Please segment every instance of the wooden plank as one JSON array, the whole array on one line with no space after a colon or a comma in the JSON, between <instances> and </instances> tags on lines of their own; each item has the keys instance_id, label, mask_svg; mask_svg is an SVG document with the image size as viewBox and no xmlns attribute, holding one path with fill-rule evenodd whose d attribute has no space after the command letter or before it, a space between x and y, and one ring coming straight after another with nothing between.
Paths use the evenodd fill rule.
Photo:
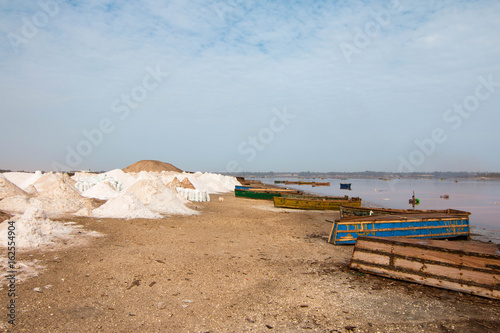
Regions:
<instances>
[{"instance_id":1,"label":"wooden plank","mask_svg":"<svg viewBox=\"0 0 500 333\"><path fill-rule=\"evenodd\" d=\"M450 255L450 251L438 251L431 248L421 248L417 247L400 245L392 243L369 242L359 239L356 247L360 250L370 250L380 252L391 253L399 255L403 257L412 257L427 261L437 261L445 264L466 266L481 269L491 268L496 266L500 271L500 258L485 259L481 256L474 256L472 253L478 253L471 251L471 255L465 255L462 253L457 253L457 255ZM454 248L463 248L463 244L456 242L450 242L447 247L447 250L450 250ZM471 244L471 249L476 248L485 248L481 246L477 247L475 244ZM487 252L480 252L483 253L491 253L491 247L487 247ZM411 242L412 240L408 239L407 241Z\"/></svg>"},{"instance_id":2,"label":"wooden plank","mask_svg":"<svg viewBox=\"0 0 500 333\"><path fill-rule=\"evenodd\" d=\"M357 251L353 253L352 260L358 260L374 264L383 265L389 265L391 260L390 256L385 255L366 252Z\"/></svg>"},{"instance_id":3,"label":"wooden plank","mask_svg":"<svg viewBox=\"0 0 500 333\"><path fill-rule=\"evenodd\" d=\"M493 272L484 272L468 270L467 267L459 268L440 265L418 262L410 260L394 258L394 267L396 268L412 270L418 273L419 272L431 275L432 276L443 276L445 280L447 277L452 280L460 281L466 284L470 284L470 282L474 282L478 284L485 284L494 286L495 284L500 283L500 275Z\"/></svg>"},{"instance_id":4,"label":"wooden plank","mask_svg":"<svg viewBox=\"0 0 500 333\"><path fill-rule=\"evenodd\" d=\"M352 263L351 268L367 273L371 273L390 278L394 278L407 281L426 285L436 287L458 291L495 299L500 299L500 291L491 289L467 285L434 278L430 278L418 276L408 273L398 271L394 271L383 267L374 267L365 265L361 263Z\"/></svg>"}]
</instances>

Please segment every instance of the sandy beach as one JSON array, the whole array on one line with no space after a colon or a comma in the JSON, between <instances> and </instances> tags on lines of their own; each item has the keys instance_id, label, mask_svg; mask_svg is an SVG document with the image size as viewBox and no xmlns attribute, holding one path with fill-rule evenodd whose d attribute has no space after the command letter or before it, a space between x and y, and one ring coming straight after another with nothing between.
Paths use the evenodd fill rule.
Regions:
<instances>
[{"instance_id":1,"label":"sandy beach","mask_svg":"<svg viewBox=\"0 0 500 333\"><path fill-rule=\"evenodd\" d=\"M39 274L16 285L17 301L16 332L491 332L500 330L500 302L485 298L368 275L347 269L354 246L335 246L327 243L326 238L329 233L336 212L277 210L271 202L237 198L230 193L219 196L225 199L220 202L215 195L212 201L192 203L188 206L202 213L195 215L166 217L162 219L111 219L73 216L58 220L76 222L85 230L99 232L104 236L84 239L79 244L17 253L17 260L40 266ZM0 303L8 304L5 286L0 293ZM10 328L4 315L0 323L4 332ZM7 257L4 248L1 257Z\"/></svg>"}]
</instances>

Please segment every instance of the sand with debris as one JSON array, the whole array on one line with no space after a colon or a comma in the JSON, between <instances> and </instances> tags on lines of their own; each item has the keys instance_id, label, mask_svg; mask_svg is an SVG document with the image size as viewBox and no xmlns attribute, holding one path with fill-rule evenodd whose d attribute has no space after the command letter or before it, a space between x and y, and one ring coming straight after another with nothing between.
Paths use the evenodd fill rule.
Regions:
<instances>
[{"instance_id":1,"label":"sand with debris","mask_svg":"<svg viewBox=\"0 0 500 333\"><path fill-rule=\"evenodd\" d=\"M222 195L224 201L215 200L195 204L192 208L201 213L197 215L179 215L155 219L110 219L86 217L68 217L86 230L98 232L104 236L93 239L91 243L47 251L39 249L17 253L17 258L28 267L30 262L44 268L39 274L17 285L17 332L413 332L492 332L500 330L500 302L471 295L357 273L346 268L354 247L330 245L325 241L332 225L326 219L332 220L337 213L328 212L279 210L274 208L271 202L236 198L231 193ZM7 304L7 293L5 289L0 292L0 303ZM7 328L5 315L0 321L3 328Z\"/></svg>"}]
</instances>

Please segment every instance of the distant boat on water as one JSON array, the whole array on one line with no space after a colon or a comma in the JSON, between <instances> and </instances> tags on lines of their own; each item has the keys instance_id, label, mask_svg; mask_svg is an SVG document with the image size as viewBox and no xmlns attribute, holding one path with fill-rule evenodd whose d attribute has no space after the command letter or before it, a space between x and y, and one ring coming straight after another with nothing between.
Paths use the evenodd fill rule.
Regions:
<instances>
[{"instance_id":1,"label":"distant boat on water","mask_svg":"<svg viewBox=\"0 0 500 333\"><path fill-rule=\"evenodd\" d=\"M351 190L351 185L353 184L349 183L340 183L340 189L343 190Z\"/></svg>"}]
</instances>

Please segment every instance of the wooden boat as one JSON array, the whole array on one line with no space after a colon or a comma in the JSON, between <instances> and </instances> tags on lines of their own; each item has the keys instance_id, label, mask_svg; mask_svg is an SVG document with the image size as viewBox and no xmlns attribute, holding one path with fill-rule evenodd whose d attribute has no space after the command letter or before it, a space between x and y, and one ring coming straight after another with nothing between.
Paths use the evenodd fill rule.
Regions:
<instances>
[{"instance_id":1,"label":"wooden boat","mask_svg":"<svg viewBox=\"0 0 500 333\"><path fill-rule=\"evenodd\" d=\"M436 287L449 289L495 299L500 299L500 250L498 245L492 244L465 242L449 242L441 240L420 240L396 237L390 238L360 236L357 241L350 264L350 268L364 272Z\"/></svg>"},{"instance_id":2,"label":"wooden boat","mask_svg":"<svg viewBox=\"0 0 500 333\"><path fill-rule=\"evenodd\" d=\"M313 187L320 186L330 186L330 182L313 182L312 185Z\"/></svg>"},{"instance_id":3,"label":"wooden boat","mask_svg":"<svg viewBox=\"0 0 500 333\"><path fill-rule=\"evenodd\" d=\"M275 179L274 184L285 184L286 182L287 181L280 180L276 180Z\"/></svg>"},{"instance_id":4,"label":"wooden boat","mask_svg":"<svg viewBox=\"0 0 500 333\"><path fill-rule=\"evenodd\" d=\"M313 183L314 182L304 181L299 181L298 184L301 185L312 185Z\"/></svg>"},{"instance_id":5,"label":"wooden boat","mask_svg":"<svg viewBox=\"0 0 500 333\"><path fill-rule=\"evenodd\" d=\"M288 185L299 185L299 181L285 181L285 184Z\"/></svg>"},{"instance_id":6,"label":"wooden boat","mask_svg":"<svg viewBox=\"0 0 500 333\"><path fill-rule=\"evenodd\" d=\"M273 198L275 207L284 208L300 209L311 210L339 210L341 205L349 204L349 205L353 206L357 205L361 206L362 199L358 198L349 198L348 196L340 197L331 197L309 196L302 196L284 195L279 197L277 196Z\"/></svg>"},{"instance_id":7,"label":"wooden boat","mask_svg":"<svg viewBox=\"0 0 500 333\"><path fill-rule=\"evenodd\" d=\"M433 212L429 213L406 213L394 215L382 215L347 218L342 218L333 223L329 239L329 242L333 244L354 244L359 236L365 236L394 237L398 236L412 238L445 238L462 237L469 238L470 234L469 221L469 215L448 213Z\"/></svg>"},{"instance_id":8,"label":"wooden boat","mask_svg":"<svg viewBox=\"0 0 500 333\"><path fill-rule=\"evenodd\" d=\"M349 183L340 183L340 189L351 190L351 185L353 184Z\"/></svg>"},{"instance_id":9,"label":"wooden boat","mask_svg":"<svg viewBox=\"0 0 500 333\"><path fill-rule=\"evenodd\" d=\"M470 212L452 209L440 210L425 210L403 209L375 208L377 207L362 207L346 205L342 205L340 208L340 218L346 218L350 217L390 215L409 214L435 213L439 213L459 215L470 216Z\"/></svg>"},{"instance_id":10,"label":"wooden boat","mask_svg":"<svg viewBox=\"0 0 500 333\"><path fill-rule=\"evenodd\" d=\"M281 196L283 194L300 194L303 192L296 190L290 189L268 188L259 188L239 189L235 187L235 196L238 197L267 200L273 200L273 197L277 196Z\"/></svg>"}]
</instances>

